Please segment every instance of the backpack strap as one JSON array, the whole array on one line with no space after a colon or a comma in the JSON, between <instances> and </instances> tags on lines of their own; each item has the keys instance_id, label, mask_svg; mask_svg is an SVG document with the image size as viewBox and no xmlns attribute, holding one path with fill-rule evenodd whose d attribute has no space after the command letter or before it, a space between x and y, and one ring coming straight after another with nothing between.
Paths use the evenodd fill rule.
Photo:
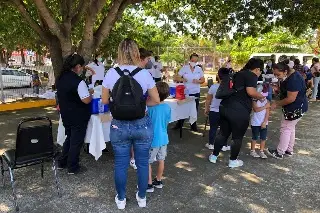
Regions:
<instances>
[{"instance_id":1,"label":"backpack strap","mask_svg":"<svg viewBox=\"0 0 320 213\"><path fill-rule=\"evenodd\" d=\"M142 68L138 67L137 68L133 70L130 74L131 77L132 75L132 77L142 70Z\"/></svg>"},{"instance_id":2,"label":"backpack strap","mask_svg":"<svg viewBox=\"0 0 320 213\"><path fill-rule=\"evenodd\" d=\"M113 69L117 70L115 71L121 76L119 77L124 76L124 72L118 67L117 67Z\"/></svg>"}]
</instances>

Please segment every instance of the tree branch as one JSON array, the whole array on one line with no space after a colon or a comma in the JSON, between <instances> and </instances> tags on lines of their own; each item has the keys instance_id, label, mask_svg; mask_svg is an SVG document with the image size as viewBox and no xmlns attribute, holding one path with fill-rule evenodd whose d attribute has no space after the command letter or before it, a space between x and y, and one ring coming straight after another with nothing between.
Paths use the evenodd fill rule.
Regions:
<instances>
[{"instance_id":1,"label":"tree branch","mask_svg":"<svg viewBox=\"0 0 320 213\"><path fill-rule=\"evenodd\" d=\"M61 40L65 40L65 38L62 32L62 30L58 23L56 21L52 16L52 14L51 12L43 0L33 0L38 10L40 15L47 24L51 32L55 35Z\"/></svg>"},{"instance_id":2,"label":"tree branch","mask_svg":"<svg viewBox=\"0 0 320 213\"><path fill-rule=\"evenodd\" d=\"M49 39L46 32L43 29L31 16L27 10L23 1L24 0L13 0L13 4L14 3L21 14L22 16L25 20L30 26L39 36L45 43L49 43Z\"/></svg>"},{"instance_id":3,"label":"tree branch","mask_svg":"<svg viewBox=\"0 0 320 213\"><path fill-rule=\"evenodd\" d=\"M76 9L73 11L71 17L72 15L72 22L71 20L72 26L75 26L79 21L82 15L87 11L89 6L91 3L91 1L89 0L80 0L80 1Z\"/></svg>"},{"instance_id":4,"label":"tree branch","mask_svg":"<svg viewBox=\"0 0 320 213\"><path fill-rule=\"evenodd\" d=\"M129 5L135 3L139 3L143 1L144 0L117 0L119 1L114 1L108 13L103 20L101 24L95 33L94 36L95 39L94 46L95 49L100 46L100 45L104 39L108 36L114 25L122 16L124 11L128 6Z\"/></svg>"}]
</instances>

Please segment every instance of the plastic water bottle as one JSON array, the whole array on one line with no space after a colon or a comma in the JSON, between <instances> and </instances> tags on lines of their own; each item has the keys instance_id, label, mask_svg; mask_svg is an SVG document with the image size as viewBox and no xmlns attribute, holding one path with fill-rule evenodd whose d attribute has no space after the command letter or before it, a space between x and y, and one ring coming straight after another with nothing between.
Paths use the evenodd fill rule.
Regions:
<instances>
[{"instance_id":1,"label":"plastic water bottle","mask_svg":"<svg viewBox=\"0 0 320 213\"><path fill-rule=\"evenodd\" d=\"M186 87L184 91L186 97L189 97L189 91Z\"/></svg>"},{"instance_id":2,"label":"plastic water bottle","mask_svg":"<svg viewBox=\"0 0 320 213\"><path fill-rule=\"evenodd\" d=\"M98 103L99 113L104 113L104 104L102 103L102 99L100 99Z\"/></svg>"}]
</instances>

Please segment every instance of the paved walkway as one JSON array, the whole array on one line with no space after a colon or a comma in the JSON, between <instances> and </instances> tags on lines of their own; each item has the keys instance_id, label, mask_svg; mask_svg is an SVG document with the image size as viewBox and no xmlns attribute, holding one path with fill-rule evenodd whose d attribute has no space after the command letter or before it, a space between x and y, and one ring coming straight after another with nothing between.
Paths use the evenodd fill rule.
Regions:
<instances>
[{"instance_id":1,"label":"paved walkway","mask_svg":"<svg viewBox=\"0 0 320 213\"><path fill-rule=\"evenodd\" d=\"M252 159L248 154L249 150L250 134L249 130L245 139L240 158L244 160L245 164L241 169L227 169L228 153L224 153L218 164L214 165L208 162L207 157L210 153L204 146L206 139L185 131L184 138L180 140L177 133L170 131L171 140L166 166L164 188L148 195L148 207L142 210L138 208L135 200L136 182L135 172L130 168L128 182L128 198L126 210L122 212L147 212L158 213L179 212L183 213L208 212L252 212L256 213L279 212L296 212L303 213L320 212L320 184L319 171L320 145L319 141L320 133L320 103L313 103L309 112L299 123L296 136L297 140L294 157L282 160L268 159ZM40 168L37 166L16 171L18 198L21 212L46 213L94 213L121 212L117 210L114 201L115 192L113 178L113 158L111 154L105 154L97 161L90 155L81 153L81 163L88 168L87 173L76 176L69 176L64 172L58 172L64 197L59 198L56 193L49 164L47 163L44 180L40 175ZM56 133L58 114L51 108L44 108L5 113L0 114L0 154L5 149L13 147L17 124L21 118L38 115L47 115L54 120L54 133ZM0 189L0 212L12 212L13 208L8 174L6 174L6 186ZM272 114L270 126L268 146L273 146L277 143L279 135L279 122L280 114L277 112ZM204 125L204 118L200 117L200 124Z\"/></svg>"}]
</instances>

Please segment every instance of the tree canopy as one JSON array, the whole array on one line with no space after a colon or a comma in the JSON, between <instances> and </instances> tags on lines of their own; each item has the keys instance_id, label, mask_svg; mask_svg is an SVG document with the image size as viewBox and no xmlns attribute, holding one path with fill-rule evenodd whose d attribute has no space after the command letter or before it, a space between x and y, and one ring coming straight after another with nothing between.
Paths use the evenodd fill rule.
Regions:
<instances>
[{"instance_id":1,"label":"tree canopy","mask_svg":"<svg viewBox=\"0 0 320 213\"><path fill-rule=\"evenodd\" d=\"M46 45L50 51L56 75L61 71L63 58L74 51L83 55L87 61L91 58L92 53L100 49L110 49L111 55L115 54L117 44L122 38L130 36L136 39L140 45L165 52L162 46L169 46L170 36L172 32L182 35L187 35L191 34L192 38L200 35L223 43L231 32L241 44L238 49L246 45L245 38L251 39L265 33L271 32L275 26L284 26L294 35L304 34L308 29L319 29L320 9L315 0L232 0L159 0L155 1L149 0L0 0L1 12L0 43L5 48L12 48L16 45ZM156 25L146 25L144 20L147 16L155 18ZM320 42L319 37L315 43L314 49L319 48Z\"/></svg>"}]
</instances>

